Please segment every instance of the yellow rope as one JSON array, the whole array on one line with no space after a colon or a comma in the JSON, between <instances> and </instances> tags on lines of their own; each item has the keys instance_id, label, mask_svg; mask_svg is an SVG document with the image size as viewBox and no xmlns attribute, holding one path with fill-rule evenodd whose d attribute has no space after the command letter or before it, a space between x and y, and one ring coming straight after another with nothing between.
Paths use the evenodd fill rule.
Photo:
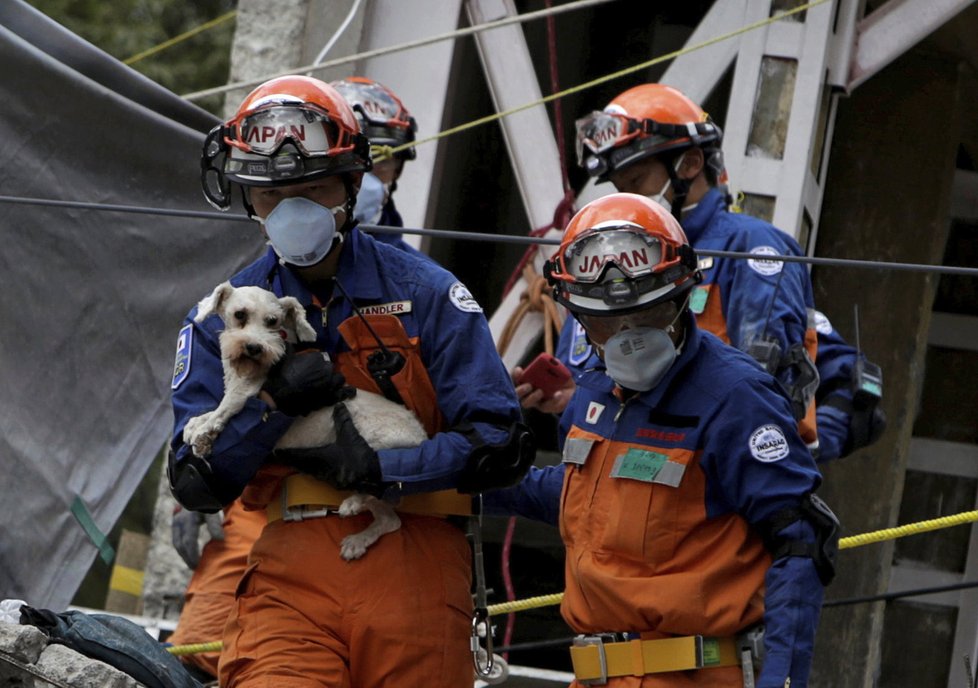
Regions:
<instances>
[{"instance_id":1,"label":"yellow rope","mask_svg":"<svg viewBox=\"0 0 978 688\"><path fill-rule=\"evenodd\" d=\"M236 15L237 11L233 10L224 14L197 27L165 41L154 47L136 54L123 61L125 65L131 65L145 58L153 55L161 51L218 25L230 19Z\"/></svg>"},{"instance_id":2,"label":"yellow rope","mask_svg":"<svg viewBox=\"0 0 978 688\"><path fill-rule=\"evenodd\" d=\"M847 549L906 536L974 522L978 522L978 510L957 514L856 535L839 539L839 549ZM564 596L562 592L491 605L487 608L490 616L499 615L560 604ZM170 654L179 655L221 650L222 645L221 641L168 647Z\"/></svg>"},{"instance_id":3,"label":"yellow rope","mask_svg":"<svg viewBox=\"0 0 978 688\"><path fill-rule=\"evenodd\" d=\"M223 646L223 641L211 641L213 642L179 645L171 646L166 648L169 653L176 656L188 655L209 652L220 652Z\"/></svg>"},{"instance_id":4,"label":"yellow rope","mask_svg":"<svg viewBox=\"0 0 978 688\"><path fill-rule=\"evenodd\" d=\"M474 120L448 129L428 137L394 147L378 146L379 152L386 157L374 158L375 162L417 145L434 141L526 110L593 87L652 66L707 47L773 23L780 20L823 4L830 0L814 0L808 3L742 27L695 45L683 48L561 91L532 102Z\"/></svg>"},{"instance_id":5,"label":"yellow rope","mask_svg":"<svg viewBox=\"0 0 978 688\"><path fill-rule=\"evenodd\" d=\"M978 511L971 511L929 520L852 536L840 539L839 548L845 549L897 538L910 535L978 521Z\"/></svg>"}]
</instances>

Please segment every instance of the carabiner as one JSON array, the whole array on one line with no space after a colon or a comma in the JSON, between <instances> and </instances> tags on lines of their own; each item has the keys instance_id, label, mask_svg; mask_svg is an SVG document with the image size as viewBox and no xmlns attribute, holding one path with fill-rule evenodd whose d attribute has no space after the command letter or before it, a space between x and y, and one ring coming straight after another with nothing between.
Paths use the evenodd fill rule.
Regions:
<instances>
[{"instance_id":1,"label":"carabiner","mask_svg":"<svg viewBox=\"0 0 978 688\"><path fill-rule=\"evenodd\" d=\"M473 656L473 664L478 677L484 679L492 677L492 671L494 664L492 633L488 611L484 606L475 609L472 619L470 645ZM486 660L484 666L480 660L480 650L483 650L479 637L479 627L484 624L487 645L484 649Z\"/></svg>"}]
</instances>

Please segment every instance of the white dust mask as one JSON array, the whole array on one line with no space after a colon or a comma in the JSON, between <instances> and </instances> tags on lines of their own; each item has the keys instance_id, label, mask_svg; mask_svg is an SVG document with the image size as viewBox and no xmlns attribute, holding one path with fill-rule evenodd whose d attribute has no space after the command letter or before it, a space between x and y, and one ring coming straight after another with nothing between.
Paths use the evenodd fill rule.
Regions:
<instances>
[{"instance_id":1,"label":"white dust mask","mask_svg":"<svg viewBox=\"0 0 978 688\"><path fill-rule=\"evenodd\" d=\"M291 197L280 201L262 222L270 244L283 262L302 267L314 265L323 259L330 251L337 233L335 214L345 209L343 205L327 208L313 201L303 197Z\"/></svg>"}]
</instances>

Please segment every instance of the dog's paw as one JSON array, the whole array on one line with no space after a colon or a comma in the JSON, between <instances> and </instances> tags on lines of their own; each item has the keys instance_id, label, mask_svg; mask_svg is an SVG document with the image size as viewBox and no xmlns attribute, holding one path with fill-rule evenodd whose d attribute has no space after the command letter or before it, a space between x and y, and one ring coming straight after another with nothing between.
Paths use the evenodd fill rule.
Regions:
<instances>
[{"instance_id":1,"label":"dog's paw","mask_svg":"<svg viewBox=\"0 0 978 688\"><path fill-rule=\"evenodd\" d=\"M338 508L339 516L346 517L356 515L363 512L366 508L367 500L367 496L359 494L354 494L344 499Z\"/></svg>"},{"instance_id":2,"label":"dog's paw","mask_svg":"<svg viewBox=\"0 0 978 688\"><path fill-rule=\"evenodd\" d=\"M362 532L345 537L342 541L340 552L342 559L349 561L361 558L366 552L369 547L377 539Z\"/></svg>"},{"instance_id":3,"label":"dog's paw","mask_svg":"<svg viewBox=\"0 0 978 688\"><path fill-rule=\"evenodd\" d=\"M213 442L219 432L210 421L211 414L206 414L190 419L186 424L183 431L184 443L191 447L194 454L199 458L203 458L211 453Z\"/></svg>"}]
</instances>

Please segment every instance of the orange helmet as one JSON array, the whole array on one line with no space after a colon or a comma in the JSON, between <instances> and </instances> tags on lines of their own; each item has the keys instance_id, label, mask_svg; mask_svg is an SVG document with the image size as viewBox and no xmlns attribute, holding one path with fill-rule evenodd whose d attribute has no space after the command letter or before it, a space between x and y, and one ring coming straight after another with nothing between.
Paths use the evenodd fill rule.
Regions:
<instances>
[{"instance_id":1,"label":"orange helmet","mask_svg":"<svg viewBox=\"0 0 978 688\"><path fill-rule=\"evenodd\" d=\"M350 77L330 83L346 100L359 119L362 131L372 145L385 145L397 147L414 141L417 124L402 102L390 89L376 81L363 77ZM395 154L396 159L413 160L417 155L413 146Z\"/></svg>"},{"instance_id":2,"label":"orange helmet","mask_svg":"<svg viewBox=\"0 0 978 688\"><path fill-rule=\"evenodd\" d=\"M593 315L625 314L671 300L685 293L701 279L695 254L677 220L659 204L644 196L627 193L615 193L590 202L571 219L558 250L545 267L545 275L554 289L554 298L575 314Z\"/></svg>"},{"instance_id":3,"label":"orange helmet","mask_svg":"<svg viewBox=\"0 0 978 688\"><path fill-rule=\"evenodd\" d=\"M610 173L646 157L697 146L704 150L708 168L714 173L716 179L722 178L723 162L720 150L722 131L699 106L678 90L662 84L653 83L636 86L615 97L602 112L594 112L576 122L578 163L593 177L598 177L598 181L606 181Z\"/></svg>"},{"instance_id":4,"label":"orange helmet","mask_svg":"<svg viewBox=\"0 0 978 688\"><path fill-rule=\"evenodd\" d=\"M230 181L245 186L270 186L302 182L320 177L367 170L371 168L368 143L351 108L333 87L317 79L304 76L286 76L269 80L252 91L244 100L233 117L212 130L205 141L202 157L202 186L207 200L220 209L227 209L230 198Z\"/></svg>"}]
</instances>

